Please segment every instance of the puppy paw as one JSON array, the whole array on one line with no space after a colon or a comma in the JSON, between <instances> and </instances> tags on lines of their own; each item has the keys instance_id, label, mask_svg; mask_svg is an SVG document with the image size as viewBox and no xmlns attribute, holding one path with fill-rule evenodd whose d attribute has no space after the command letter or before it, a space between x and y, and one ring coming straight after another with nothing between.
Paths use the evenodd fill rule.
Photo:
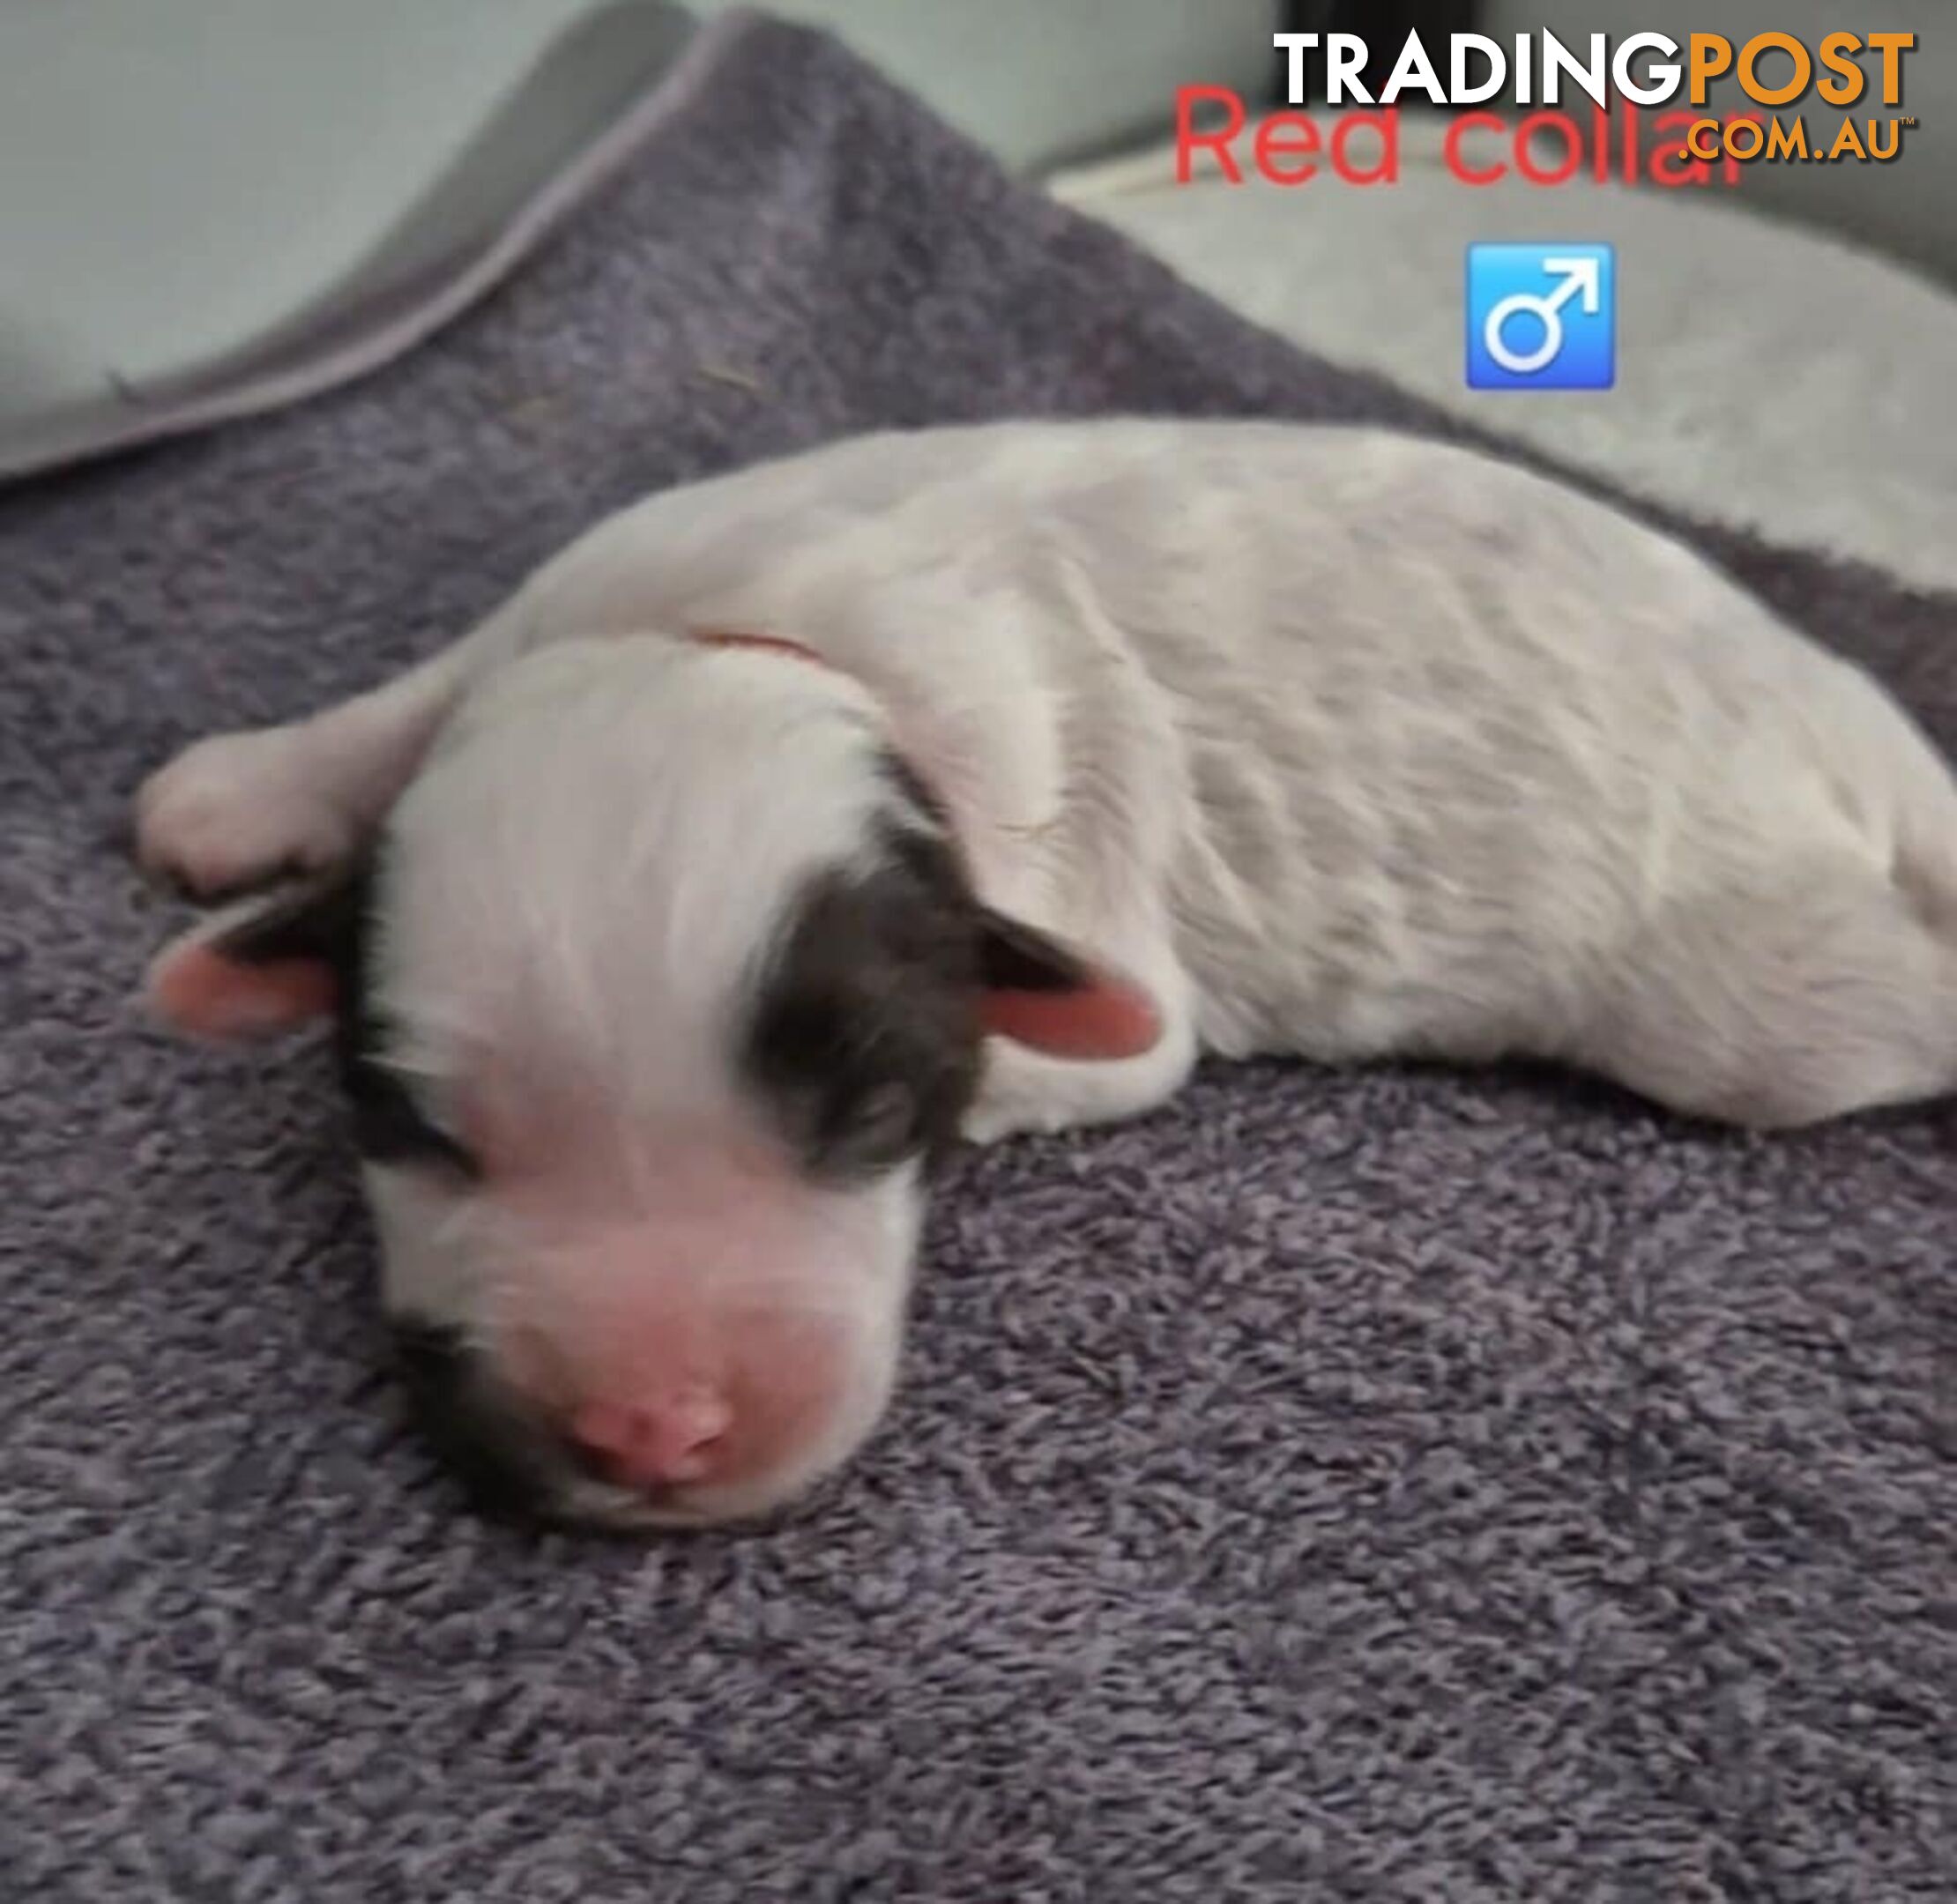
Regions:
<instances>
[{"instance_id":1,"label":"puppy paw","mask_svg":"<svg viewBox=\"0 0 1957 1904\"><path fill-rule=\"evenodd\" d=\"M150 878L175 886L198 900L212 901L288 874L321 872L347 858L356 843L347 818L319 789L309 769L305 739L291 726L217 735L190 747L144 783L136 799L136 846L138 863Z\"/></svg>"}]
</instances>

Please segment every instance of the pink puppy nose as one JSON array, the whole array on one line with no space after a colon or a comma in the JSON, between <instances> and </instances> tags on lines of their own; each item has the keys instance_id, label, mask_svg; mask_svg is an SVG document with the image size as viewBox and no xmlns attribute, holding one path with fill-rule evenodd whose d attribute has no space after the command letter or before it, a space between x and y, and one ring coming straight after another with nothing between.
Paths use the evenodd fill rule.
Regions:
<instances>
[{"instance_id":1,"label":"pink puppy nose","mask_svg":"<svg viewBox=\"0 0 1957 1904\"><path fill-rule=\"evenodd\" d=\"M713 1470L732 1421L732 1410L720 1395L711 1389L688 1389L652 1402L627 1404L592 1402L579 1409L570 1424L570 1434L580 1445L601 1458L618 1481L650 1489L703 1480Z\"/></svg>"}]
</instances>

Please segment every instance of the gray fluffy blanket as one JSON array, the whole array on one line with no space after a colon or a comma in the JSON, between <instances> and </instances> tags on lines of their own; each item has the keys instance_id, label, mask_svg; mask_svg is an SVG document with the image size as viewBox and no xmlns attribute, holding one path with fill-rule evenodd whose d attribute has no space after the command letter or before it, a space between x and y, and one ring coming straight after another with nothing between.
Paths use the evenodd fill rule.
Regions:
<instances>
[{"instance_id":1,"label":"gray fluffy blanket","mask_svg":"<svg viewBox=\"0 0 1957 1904\"><path fill-rule=\"evenodd\" d=\"M592 518L647 489L871 426L1127 408L1441 423L1409 398L1256 334L1098 227L1035 197L827 40L748 20L715 36L623 175L487 301L389 369L304 406L0 495L0 1897L26 1900L1901 1900L1952 1894L1957 1106L1768 1141L1685 1127L1604 1090L1542 1075L1261 1067L1208 1073L1175 1108L1133 1127L963 1157L937 1201L901 1406L863 1461L780 1529L622 1546L481 1525L402 1432L371 1291L373 1255L322 1050L197 1053L147 1031L130 1004L145 957L180 915L141 889L123 854L125 801L142 772L204 730L309 709L444 642ZM1694 538L1797 621L1875 664L1951 743L1957 736L1957 606L1808 556L1708 533Z\"/></svg>"}]
</instances>

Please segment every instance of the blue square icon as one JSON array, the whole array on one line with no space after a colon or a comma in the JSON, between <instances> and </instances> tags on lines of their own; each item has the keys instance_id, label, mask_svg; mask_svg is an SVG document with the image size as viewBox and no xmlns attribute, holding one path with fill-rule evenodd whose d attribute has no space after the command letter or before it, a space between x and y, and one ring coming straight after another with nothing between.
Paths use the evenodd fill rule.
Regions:
<instances>
[{"instance_id":1,"label":"blue square icon","mask_svg":"<svg viewBox=\"0 0 1957 1904\"><path fill-rule=\"evenodd\" d=\"M1615 248L1605 243L1475 243L1468 249L1466 283L1466 377L1469 387L1479 390L1606 390L1615 382Z\"/></svg>"}]
</instances>

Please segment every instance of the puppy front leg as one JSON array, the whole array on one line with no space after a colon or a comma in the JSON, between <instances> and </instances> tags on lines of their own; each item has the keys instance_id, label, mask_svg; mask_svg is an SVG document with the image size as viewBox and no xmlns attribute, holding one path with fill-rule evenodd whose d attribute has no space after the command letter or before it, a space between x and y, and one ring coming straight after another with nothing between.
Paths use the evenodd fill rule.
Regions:
<instances>
[{"instance_id":1,"label":"puppy front leg","mask_svg":"<svg viewBox=\"0 0 1957 1904\"><path fill-rule=\"evenodd\" d=\"M304 719L267 728L219 734L194 744L145 781L135 800L137 859L146 872L208 902L290 874L317 873L344 861L372 833L418 769L434 736L469 682L517 650L519 623L511 606L442 653L380 687Z\"/></svg>"}]
</instances>

